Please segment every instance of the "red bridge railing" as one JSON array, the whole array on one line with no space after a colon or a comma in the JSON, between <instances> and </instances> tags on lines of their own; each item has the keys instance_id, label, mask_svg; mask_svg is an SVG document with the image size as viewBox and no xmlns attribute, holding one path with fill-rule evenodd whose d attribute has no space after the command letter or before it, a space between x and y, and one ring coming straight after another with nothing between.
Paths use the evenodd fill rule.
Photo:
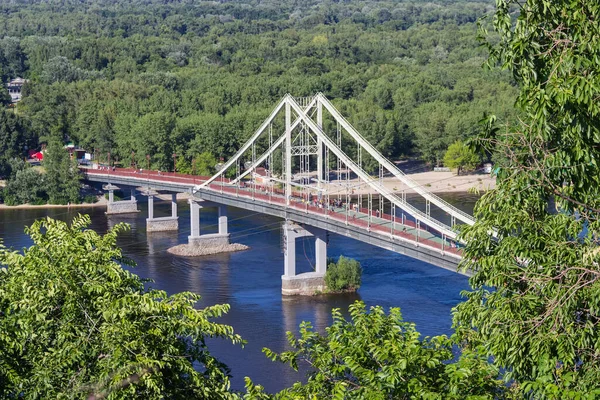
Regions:
<instances>
[{"instance_id":1,"label":"red bridge railing","mask_svg":"<svg viewBox=\"0 0 600 400\"><path fill-rule=\"evenodd\" d=\"M420 244L462 257L462 250L452 241L437 241L420 237L403 228L408 227L414 232L417 228L416 224L412 221L404 219L404 225L390 214L382 213L371 223L362 218L356 218L356 213L350 213L346 218L346 212L331 211L327 205L318 206L313 202L304 200L306 196L302 193L293 191L292 198L300 201L291 201L290 207L309 213L319 215L370 231L402 238L416 244ZM85 175L104 175L129 178L142 181L149 180L173 183L187 184L191 186L199 185L211 177L142 169L101 167L97 169L81 168ZM212 182L207 188L213 191L230 194L234 197L249 197L263 202L285 206L285 190L273 188L262 185L243 184L239 187L225 186L232 180L224 178ZM386 223L394 222L401 229L393 229L389 226L384 226L375 220L382 220ZM361 207L357 215L368 215L368 209ZM423 232L427 232L434 235L439 234L431 229L419 228ZM375 216L372 211L371 216Z\"/></svg>"}]
</instances>

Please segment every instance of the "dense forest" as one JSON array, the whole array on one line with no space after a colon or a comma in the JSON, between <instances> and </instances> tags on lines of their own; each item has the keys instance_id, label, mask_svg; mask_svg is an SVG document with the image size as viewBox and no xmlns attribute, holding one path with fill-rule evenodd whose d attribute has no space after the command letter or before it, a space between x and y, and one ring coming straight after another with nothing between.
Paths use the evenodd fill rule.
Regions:
<instances>
[{"instance_id":1,"label":"dense forest","mask_svg":"<svg viewBox=\"0 0 600 400\"><path fill-rule=\"evenodd\" d=\"M17 108L19 130L3 126L0 148L6 159L54 138L73 141L92 152L113 154L113 159L130 160L132 156L145 165L145 154L152 154L152 168L173 169L171 153L179 154L181 164L206 151L218 159L230 156L258 126L285 92L300 97L322 91L383 154L394 159L416 155L431 163L440 163L450 143L477 135L484 113L495 113L500 119L514 119L513 105L517 90L508 74L481 68L488 53L477 44L477 19L493 10L491 1L235 1L231 2L67 0L58 2L14 1L0 5L0 75L3 81L19 76L31 79Z\"/></svg>"}]
</instances>

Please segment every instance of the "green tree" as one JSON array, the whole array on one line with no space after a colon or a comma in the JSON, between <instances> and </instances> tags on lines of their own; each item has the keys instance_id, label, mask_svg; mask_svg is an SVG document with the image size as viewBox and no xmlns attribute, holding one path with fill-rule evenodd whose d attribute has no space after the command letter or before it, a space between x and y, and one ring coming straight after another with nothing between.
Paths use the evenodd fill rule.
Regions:
<instances>
[{"instance_id":1,"label":"green tree","mask_svg":"<svg viewBox=\"0 0 600 400\"><path fill-rule=\"evenodd\" d=\"M311 367L306 384L299 382L277 394L276 399L325 399L329 398L352 399L490 399L500 398L506 391L506 387L497 379L499 370L488 363L477 351L465 349L459 359L453 362L452 340L443 335L421 340L414 324L403 321L399 308L391 308L388 315L381 307L371 307L368 313L363 302L357 302L349 307L350 321L346 320L338 308L332 311L333 322L324 335L314 331L310 323L303 322L300 327L300 339L288 331L288 341L292 350L278 354L266 348L262 351L272 360L287 363L296 370L304 361ZM248 393L253 398L267 397L247 379Z\"/></svg>"},{"instance_id":2,"label":"green tree","mask_svg":"<svg viewBox=\"0 0 600 400\"><path fill-rule=\"evenodd\" d=\"M440 101L430 103L424 104L415 109L414 120L415 141L422 156L426 161L439 165L448 146L457 139L450 136L447 125L452 115L452 111L451 106Z\"/></svg>"},{"instance_id":3,"label":"green tree","mask_svg":"<svg viewBox=\"0 0 600 400\"><path fill-rule=\"evenodd\" d=\"M146 165L145 154L150 155L151 168L159 169L165 171L173 170L173 160L172 155L174 150L171 142L174 125L174 120L172 116L165 112L154 112L141 117L134 123L129 132L122 132L122 137L118 137L116 141L118 146L123 149L134 149L139 165Z\"/></svg>"},{"instance_id":4,"label":"green tree","mask_svg":"<svg viewBox=\"0 0 600 400\"><path fill-rule=\"evenodd\" d=\"M468 146L461 141L457 141L450 145L444 156L444 165L449 168L457 168L457 175L460 175L461 169L471 170L475 169L480 162L479 156Z\"/></svg>"},{"instance_id":5,"label":"green tree","mask_svg":"<svg viewBox=\"0 0 600 400\"><path fill-rule=\"evenodd\" d=\"M474 291L466 293L468 299L457 307L454 324L461 329L474 328L473 342L482 342L495 364L507 370L506 377L520 387L523 397L557 399L597 398L599 394L600 368L600 278L598 240L600 229L600 103L596 100L600 89L600 36L598 30L600 3L566 0L550 2L543 0L500 0L493 22L499 37L492 37L490 65L499 65L511 71L521 90L516 103L521 112L521 124L493 129L478 142L491 151L500 151L506 157L498 176L497 188L482 197L475 210L476 223L461 232L466 245L462 267L474 272L470 282Z\"/></svg>"},{"instance_id":6,"label":"green tree","mask_svg":"<svg viewBox=\"0 0 600 400\"><path fill-rule=\"evenodd\" d=\"M8 91L4 87L0 87L0 107L3 107L7 106L12 103L12 99ZM1 68L0 71L0 82L2 82L1 77Z\"/></svg>"},{"instance_id":7,"label":"green tree","mask_svg":"<svg viewBox=\"0 0 600 400\"><path fill-rule=\"evenodd\" d=\"M229 310L228 305L215 305L201 310L194 307L200 296L186 292L169 296L163 291L145 289L143 280L121 267L132 264L116 246L117 234L128 227L120 223L102 236L89 229L90 217L78 215L70 225L49 218L37 221L26 230L35 244L19 254L0 246L0 333L0 397L5 398L82 398L141 399L226 399L234 397L229 393L229 370L209 353L205 341L208 337L220 337L240 344L242 340L231 327L210 321Z\"/></svg>"},{"instance_id":8,"label":"green tree","mask_svg":"<svg viewBox=\"0 0 600 400\"><path fill-rule=\"evenodd\" d=\"M17 159L12 159L9 164L11 172L8 180L6 186L3 191L4 202L8 205L29 204L37 204L44 203L47 198L44 182L44 176L39 172L24 161Z\"/></svg>"},{"instance_id":9,"label":"green tree","mask_svg":"<svg viewBox=\"0 0 600 400\"><path fill-rule=\"evenodd\" d=\"M28 126L24 119L15 114L11 111L4 110L0 110L0 177L6 176L10 174L10 168L9 161L13 158L20 158L24 156L28 148L34 146L35 141Z\"/></svg>"},{"instance_id":10,"label":"green tree","mask_svg":"<svg viewBox=\"0 0 600 400\"><path fill-rule=\"evenodd\" d=\"M192 167L197 175L208 176L212 176L216 171L215 167L217 164L217 160L213 154L209 152L205 151L197 156L195 159L195 165Z\"/></svg>"},{"instance_id":11,"label":"green tree","mask_svg":"<svg viewBox=\"0 0 600 400\"><path fill-rule=\"evenodd\" d=\"M80 199L80 183L81 177L78 169L76 160L71 159L69 153L58 139L50 139L44 155L43 166L45 171L44 180L45 187L49 200L50 204L57 204L78 203Z\"/></svg>"},{"instance_id":12,"label":"green tree","mask_svg":"<svg viewBox=\"0 0 600 400\"><path fill-rule=\"evenodd\" d=\"M342 256L341 255L336 263L332 261L328 263L327 270L325 276L325 282L328 289L332 291L357 290L361 284L362 267L358 261L353 259Z\"/></svg>"}]
</instances>

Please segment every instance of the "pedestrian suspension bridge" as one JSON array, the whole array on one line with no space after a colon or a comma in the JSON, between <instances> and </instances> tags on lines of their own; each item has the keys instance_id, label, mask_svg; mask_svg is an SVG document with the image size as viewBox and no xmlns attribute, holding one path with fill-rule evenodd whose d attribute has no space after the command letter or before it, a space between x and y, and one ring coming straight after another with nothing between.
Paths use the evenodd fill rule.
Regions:
<instances>
[{"instance_id":1,"label":"pedestrian suspension bridge","mask_svg":"<svg viewBox=\"0 0 600 400\"><path fill-rule=\"evenodd\" d=\"M327 232L333 232L455 271L462 254L455 227L457 223L474 224L473 217L450 204L415 182L387 159L350 124L323 94L319 93L312 97L298 99L286 94L270 115L234 156L219 166L218 172L210 177L129 169L83 169L87 180L109 184L105 187L111 194L107 212L111 214L137 211L134 190L131 200L114 202L112 193L117 187L144 188L143 194L149 198L148 231L177 229L177 205L173 194L171 217L153 218L153 198L159 192L190 193L191 225L190 245L211 246L229 243L226 205L280 217L285 221L282 227L285 261L282 283L284 294L298 294L321 288L326 267ZM295 238L315 236L315 272L296 274ZM219 233L200 234L199 211L215 206L219 211ZM411 203L415 196L425 201L424 211ZM432 217L432 207L438 209L437 215L446 215L446 223Z\"/></svg>"}]
</instances>

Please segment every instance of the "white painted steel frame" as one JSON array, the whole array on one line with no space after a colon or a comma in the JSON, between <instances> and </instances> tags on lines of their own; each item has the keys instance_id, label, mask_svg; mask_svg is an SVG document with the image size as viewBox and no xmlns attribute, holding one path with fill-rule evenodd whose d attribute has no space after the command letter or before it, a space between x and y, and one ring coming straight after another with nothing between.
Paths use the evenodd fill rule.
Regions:
<instances>
[{"instance_id":1,"label":"white painted steel frame","mask_svg":"<svg viewBox=\"0 0 600 400\"><path fill-rule=\"evenodd\" d=\"M366 140L360 134L337 110L327 98L322 93L318 93L315 97L319 99L319 103L323 105L329 112L359 144L363 147L381 164L391 173L411 189L452 216L472 226L475 221L470 215L457 208L425 189L420 185L408 177L398 168L386 158Z\"/></svg>"}]
</instances>

